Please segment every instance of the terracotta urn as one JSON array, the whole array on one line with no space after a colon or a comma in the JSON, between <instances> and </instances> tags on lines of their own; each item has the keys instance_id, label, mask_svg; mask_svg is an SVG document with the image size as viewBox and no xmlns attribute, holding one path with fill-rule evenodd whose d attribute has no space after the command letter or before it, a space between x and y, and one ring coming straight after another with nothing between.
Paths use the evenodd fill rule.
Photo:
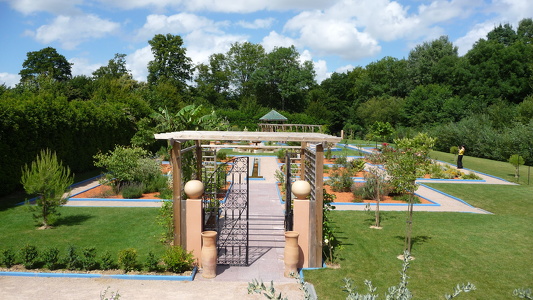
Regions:
<instances>
[{"instance_id":1,"label":"terracotta urn","mask_svg":"<svg viewBox=\"0 0 533 300\"><path fill-rule=\"evenodd\" d=\"M308 195L310 194L311 190L311 186L307 181L301 180L297 180L292 184L291 189L292 193L300 200L305 200Z\"/></svg>"},{"instance_id":2,"label":"terracotta urn","mask_svg":"<svg viewBox=\"0 0 533 300\"><path fill-rule=\"evenodd\" d=\"M294 231L286 231L285 234L284 262L285 267L284 276L290 278L292 273L294 276L298 276L298 271L297 267L299 260L299 250L298 241L299 233Z\"/></svg>"},{"instance_id":3,"label":"terracotta urn","mask_svg":"<svg viewBox=\"0 0 533 300\"><path fill-rule=\"evenodd\" d=\"M184 187L184 191L190 200L191 199L200 199L203 194L204 190L204 186L202 182L198 180L191 180L186 183Z\"/></svg>"},{"instance_id":4,"label":"terracotta urn","mask_svg":"<svg viewBox=\"0 0 533 300\"><path fill-rule=\"evenodd\" d=\"M217 256L217 252L216 241L217 231L205 231L201 233L202 238L201 261L202 273L202 277L207 278L216 278Z\"/></svg>"}]
</instances>

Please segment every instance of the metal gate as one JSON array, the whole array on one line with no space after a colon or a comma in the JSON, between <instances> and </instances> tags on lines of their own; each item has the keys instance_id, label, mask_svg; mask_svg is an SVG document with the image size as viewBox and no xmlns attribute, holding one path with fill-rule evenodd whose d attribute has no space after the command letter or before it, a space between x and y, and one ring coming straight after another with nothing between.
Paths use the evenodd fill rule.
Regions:
<instances>
[{"instance_id":1,"label":"metal gate","mask_svg":"<svg viewBox=\"0 0 533 300\"><path fill-rule=\"evenodd\" d=\"M249 204L249 157L238 157L225 164L219 165L211 178L225 178L224 182L229 184L225 194L221 197L220 193L216 192L214 197L204 198L204 230L214 230L218 232L217 239L218 259L217 263L238 266L249 266ZM211 185L211 179L206 185ZM219 174L227 172L225 175ZM220 185L220 179L217 180Z\"/></svg>"}]
</instances>

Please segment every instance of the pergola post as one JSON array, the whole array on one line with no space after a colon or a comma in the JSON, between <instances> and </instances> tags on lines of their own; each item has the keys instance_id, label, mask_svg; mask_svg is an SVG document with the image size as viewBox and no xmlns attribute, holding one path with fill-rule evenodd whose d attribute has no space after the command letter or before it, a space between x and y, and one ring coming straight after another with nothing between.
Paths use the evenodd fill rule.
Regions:
<instances>
[{"instance_id":1,"label":"pergola post","mask_svg":"<svg viewBox=\"0 0 533 300\"><path fill-rule=\"evenodd\" d=\"M195 142L196 148L196 159L197 157L196 164L196 180L198 180L202 181L202 152L200 140L196 140Z\"/></svg>"},{"instance_id":2,"label":"pergola post","mask_svg":"<svg viewBox=\"0 0 533 300\"><path fill-rule=\"evenodd\" d=\"M173 216L174 238L174 245L177 246L177 245L186 246L183 244L184 240L182 234L182 230L184 230L181 225L182 221L182 206L181 199L182 182L181 178L182 170L181 162L182 164L181 153L181 143L173 139L171 141L172 148L171 153L172 168L173 204Z\"/></svg>"},{"instance_id":3,"label":"pergola post","mask_svg":"<svg viewBox=\"0 0 533 300\"><path fill-rule=\"evenodd\" d=\"M300 157L300 180L305 180L305 171L306 173L305 166L305 150L307 147L307 143L305 142L301 142Z\"/></svg>"},{"instance_id":4,"label":"pergola post","mask_svg":"<svg viewBox=\"0 0 533 300\"><path fill-rule=\"evenodd\" d=\"M314 248L310 250L315 252L310 256L315 260L310 262L310 267L322 267L322 262L323 224L323 179L324 149L323 144L316 144L316 164L315 189L315 203L314 209L316 226L315 227L315 231L313 235L314 241L312 244Z\"/></svg>"}]
</instances>

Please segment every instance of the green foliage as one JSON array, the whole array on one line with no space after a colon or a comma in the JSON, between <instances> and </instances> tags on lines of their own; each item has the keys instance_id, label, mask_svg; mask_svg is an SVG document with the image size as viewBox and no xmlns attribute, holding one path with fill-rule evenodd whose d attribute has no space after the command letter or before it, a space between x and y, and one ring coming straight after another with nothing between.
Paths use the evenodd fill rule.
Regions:
<instances>
[{"instance_id":1,"label":"green foliage","mask_svg":"<svg viewBox=\"0 0 533 300\"><path fill-rule=\"evenodd\" d=\"M162 227L163 231L160 236L160 242L165 244L170 243L173 239L174 234L173 217L173 201L163 201L161 206L158 211L157 221L158 225Z\"/></svg>"},{"instance_id":2,"label":"green foliage","mask_svg":"<svg viewBox=\"0 0 533 300\"><path fill-rule=\"evenodd\" d=\"M218 151L217 151L216 155L216 159L219 161L223 161L227 159L228 158L227 153L228 152L224 150L220 150Z\"/></svg>"},{"instance_id":3,"label":"green foliage","mask_svg":"<svg viewBox=\"0 0 533 300\"><path fill-rule=\"evenodd\" d=\"M33 245L28 244L26 245L20 249L20 258L23 266L28 269L32 269L37 267L39 255L37 248Z\"/></svg>"},{"instance_id":4,"label":"green foliage","mask_svg":"<svg viewBox=\"0 0 533 300\"><path fill-rule=\"evenodd\" d=\"M334 194L328 194L324 188L323 190L323 224L322 229L323 243L323 247L322 251L325 261L333 264L337 262L339 255L340 250L342 250L342 246L337 236L335 228L332 223L331 216L331 212L337 208L332 205L336 197Z\"/></svg>"},{"instance_id":5,"label":"green foliage","mask_svg":"<svg viewBox=\"0 0 533 300\"><path fill-rule=\"evenodd\" d=\"M99 261L100 269L105 270L113 269L115 267L115 263L109 251L105 251L100 258L100 263Z\"/></svg>"},{"instance_id":6,"label":"green foliage","mask_svg":"<svg viewBox=\"0 0 533 300\"><path fill-rule=\"evenodd\" d=\"M134 182L132 181L142 182L142 177L141 170L148 169L155 169L155 167L150 168L150 165L147 160L148 158L149 152L139 147L129 147L117 145L113 151L109 151L107 154L99 153L94 156L95 162L94 161L95 166L104 168L110 173L105 175L108 182L116 181L119 185L125 182Z\"/></svg>"},{"instance_id":7,"label":"green foliage","mask_svg":"<svg viewBox=\"0 0 533 300\"><path fill-rule=\"evenodd\" d=\"M160 269L159 268L158 264L159 262L155 255L152 251L149 251L147 256L145 264L145 268L150 272L156 272Z\"/></svg>"},{"instance_id":8,"label":"green foliage","mask_svg":"<svg viewBox=\"0 0 533 300\"><path fill-rule=\"evenodd\" d=\"M166 270L172 272L177 273L181 273L192 270L194 263L194 259L192 253L185 250L180 246L172 246L168 248L163 256L163 261L165 265Z\"/></svg>"},{"instance_id":9,"label":"green foliage","mask_svg":"<svg viewBox=\"0 0 533 300\"><path fill-rule=\"evenodd\" d=\"M525 161L524 161L523 157L517 154L514 154L510 156L508 161L511 164L515 167L515 178L518 178L519 176L519 169L520 165L523 165Z\"/></svg>"},{"instance_id":10,"label":"green foliage","mask_svg":"<svg viewBox=\"0 0 533 300\"><path fill-rule=\"evenodd\" d=\"M456 155L458 154L459 150L457 146L451 146L449 152L450 153Z\"/></svg>"},{"instance_id":11,"label":"green foliage","mask_svg":"<svg viewBox=\"0 0 533 300\"><path fill-rule=\"evenodd\" d=\"M6 248L8 249L2 249L1 254L2 254L1 257L0 264L6 266L4 267L9 268L11 267L15 264L16 260L15 252L10 248Z\"/></svg>"},{"instance_id":12,"label":"green foliage","mask_svg":"<svg viewBox=\"0 0 533 300\"><path fill-rule=\"evenodd\" d=\"M69 270L76 270L80 269L82 261L82 259L79 255L75 246L71 245L69 245L66 250L66 255L64 259L64 263L66 268Z\"/></svg>"},{"instance_id":13,"label":"green foliage","mask_svg":"<svg viewBox=\"0 0 533 300\"><path fill-rule=\"evenodd\" d=\"M88 270L86 271L92 270L97 268L98 264L96 257L96 248L91 246L92 247L87 247L82 250L81 265L82 270Z\"/></svg>"},{"instance_id":14,"label":"green foliage","mask_svg":"<svg viewBox=\"0 0 533 300\"><path fill-rule=\"evenodd\" d=\"M119 251L118 256L118 263L120 268L124 270L125 273L132 271L136 269L137 261L137 250L133 248L130 248Z\"/></svg>"},{"instance_id":15,"label":"green foliage","mask_svg":"<svg viewBox=\"0 0 533 300\"><path fill-rule=\"evenodd\" d=\"M59 259L59 249L56 247L49 247L42 252L41 257L43 264L44 267L50 269L50 270L54 270L58 268L60 260Z\"/></svg>"},{"instance_id":16,"label":"green foliage","mask_svg":"<svg viewBox=\"0 0 533 300\"><path fill-rule=\"evenodd\" d=\"M66 203L67 199L62 195L73 182L73 178L70 174L70 169L67 167L63 167L62 162L58 160L56 154L47 149L42 151L30 167L27 164L24 168L21 181L27 193L31 195L36 194L38 197L36 201L37 207L34 211L34 218L43 225L44 228L48 228L52 223L52 218L59 215L57 208Z\"/></svg>"},{"instance_id":17,"label":"green foliage","mask_svg":"<svg viewBox=\"0 0 533 300\"><path fill-rule=\"evenodd\" d=\"M156 34L149 42L152 52L154 55L154 59L148 63L148 83L153 85L162 82L168 82L182 87L186 87L186 81L191 79L192 66L190 58L186 56L186 48L183 47L183 39L178 35L173 35L169 33L165 35L161 34Z\"/></svg>"},{"instance_id":18,"label":"green foliage","mask_svg":"<svg viewBox=\"0 0 533 300\"><path fill-rule=\"evenodd\" d=\"M25 81L34 79L40 75L43 76L48 76L53 79L59 81L64 81L71 78L71 65L65 57L61 55L52 47L47 47L38 51L28 52L27 57L23 64L23 68L20 72L21 77L21 81Z\"/></svg>"},{"instance_id":19,"label":"green foliage","mask_svg":"<svg viewBox=\"0 0 533 300\"><path fill-rule=\"evenodd\" d=\"M329 179L324 182L328 185L331 186L332 190L336 192L346 192L350 191L353 185L353 180L351 172L345 169L338 169L336 170L332 170L330 173Z\"/></svg>"},{"instance_id":20,"label":"green foliage","mask_svg":"<svg viewBox=\"0 0 533 300\"><path fill-rule=\"evenodd\" d=\"M136 199L142 197L144 189L144 185L143 183L139 183L133 182L135 183L127 183L122 185L122 189L121 190L122 196L126 199Z\"/></svg>"},{"instance_id":21,"label":"green foliage","mask_svg":"<svg viewBox=\"0 0 533 300\"><path fill-rule=\"evenodd\" d=\"M288 300L288 298L282 296L281 291L278 295L274 287L273 281L272 280L269 287L265 286L264 282L263 281L259 282L258 280L254 278L251 283L248 283L248 294L263 294L267 299L284 300Z\"/></svg>"},{"instance_id":22,"label":"green foliage","mask_svg":"<svg viewBox=\"0 0 533 300\"><path fill-rule=\"evenodd\" d=\"M118 291L116 292L111 292L111 294L108 299L107 294L107 293L110 287L108 287L101 293L100 294L100 300L118 300L120 299L120 295Z\"/></svg>"}]
</instances>

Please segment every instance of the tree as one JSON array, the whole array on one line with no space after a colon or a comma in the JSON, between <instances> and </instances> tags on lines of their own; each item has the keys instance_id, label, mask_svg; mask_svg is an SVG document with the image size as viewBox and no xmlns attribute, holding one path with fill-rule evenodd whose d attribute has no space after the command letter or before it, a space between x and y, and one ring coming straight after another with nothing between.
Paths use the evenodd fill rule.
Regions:
<instances>
[{"instance_id":1,"label":"tree","mask_svg":"<svg viewBox=\"0 0 533 300\"><path fill-rule=\"evenodd\" d=\"M423 85L439 83L450 83L448 79L453 70L458 59L458 48L451 43L446 35L430 42L425 42L421 45L417 45L414 49L410 51L407 62L408 74L412 81L411 88L412 89L419 85Z\"/></svg>"},{"instance_id":2,"label":"tree","mask_svg":"<svg viewBox=\"0 0 533 300\"><path fill-rule=\"evenodd\" d=\"M71 70L71 65L64 56L59 54L53 47L49 47L36 51L27 53L27 58L23 63L23 68L19 73L22 82L34 79L39 76L46 76L58 81L64 81L72 77Z\"/></svg>"},{"instance_id":3,"label":"tree","mask_svg":"<svg viewBox=\"0 0 533 300\"><path fill-rule=\"evenodd\" d=\"M198 74L195 80L197 85L196 88L198 95L205 99L211 104L218 106L225 106L225 99L229 96L231 71L230 71L225 54L217 54L210 55L208 64L199 64L196 68Z\"/></svg>"},{"instance_id":4,"label":"tree","mask_svg":"<svg viewBox=\"0 0 533 300\"><path fill-rule=\"evenodd\" d=\"M305 92L311 88L315 83L314 78L315 74L312 61L306 61L301 65L299 61L300 56L295 47L277 47L262 60L259 67L253 75L253 80L256 87L256 96L258 97L259 103L265 106L293 112L303 111L306 106L304 102L305 96Z\"/></svg>"},{"instance_id":5,"label":"tree","mask_svg":"<svg viewBox=\"0 0 533 300\"><path fill-rule=\"evenodd\" d=\"M496 27L487 34L487 40L489 41L493 41L497 43L499 43L505 46L509 46L513 44L517 39L518 37L516 33L510 24L507 23L507 24L502 25L501 23L500 25Z\"/></svg>"},{"instance_id":6,"label":"tree","mask_svg":"<svg viewBox=\"0 0 533 300\"><path fill-rule=\"evenodd\" d=\"M531 18L527 18L522 20L521 20L518 27L517 32L518 39L522 40L525 44L529 44L533 43L533 19Z\"/></svg>"},{"instance_id":7,"label":"tree","mask_svg":"<svg viewBox=\"0 0 533 300\"><path fill-rule=\"evenodd\" d=\"M31 195L35 193L38 197L36 201L37 208L34 211L33 217L41 223L43 229L51 228L51 225L55 222L54 217L58 217L60 214L57 210L58 207L66 203L68 197L63 196L67 189L73 182L73 178L68 167L63 167L62 162L58 160L55 153L47 149L41 151L36 160L31 163L32 166L24 165L21 182L26 192Z\"/></svg>"},{"instance_id":8,"label":"tree","mask_svg":"<svg viewBox=\"0 0 533 300\"><path fill-rule=\"evenodd\" d=\"M524 161L523 157L517 154L513 154L510 158L509 156L509 163L513 165L515 168L515 178L519 179L519 169L520 165L523 165L525 161Z\"/></svg>"},{"instance_id":9,"label":"tree","mask_svg":"<svg viewBox=\"0 0 533 300\"><path fill-rule=\"evenodd\" d=\"M405 249L411 253L412 240L413 206L413 200L415 192L418 188L416 181L417 177L417 169L426 168L430 161L429 154L435 143L435 139L430 137L425 133L420 133L413 138L394 139L396 146L395 151L390 151L386 152L385 166L387 173L390 177L390 183L397 192L407 193L409 196L409 200L406 225Z\"/></svg>"},{"instance_id":10,"label":"tree","mask_svg":"<svg viewBox=\"0 0 533 300\"><path fill-rule=\"evenodd\" d=\"M265 58L265 51L262 45L258 44L253 44L249 42L245 42L243 43L236 43L232 44L229 51L227 52L226 57L228 62L228 66L231 74L230 80L235 89L235 93L242 98L251 96L253 93L253 84L250 82L254 73L259 66L260 62Z\"/></svg>"},{"instance_id":11,"label":"tree","mask_svg":"<svg viewBox=\"0 0 533 300\"><path fill-rule=\"evenodd\" d=\"M113 59L109 60L107 66L102 66L91 74L97 79L103 78L110 79L118 79L123 76L127 76L131 77L129 70L126 67L126 59L125 61L126 54L122 54L116 53Z\"/></svg>"},{"instance_id":12,"label":"tree","mask_svg":"<svg viewBox=\"0 0 533 300\"><path fill-rule=\"evenodd\" d=\"M183 41L181 37L177 35L167 34L168 35L156 34L153 39L149 41L154 58L155 59L148 63L148 69L149 73L147 78L149 84L155 84L161 81L168 81L182 88L184 88L187 84L186 82L191 79L191 75L192 67L190 58L186 56L186 48L183 47Z\"/></svg>"}]
</instances>

